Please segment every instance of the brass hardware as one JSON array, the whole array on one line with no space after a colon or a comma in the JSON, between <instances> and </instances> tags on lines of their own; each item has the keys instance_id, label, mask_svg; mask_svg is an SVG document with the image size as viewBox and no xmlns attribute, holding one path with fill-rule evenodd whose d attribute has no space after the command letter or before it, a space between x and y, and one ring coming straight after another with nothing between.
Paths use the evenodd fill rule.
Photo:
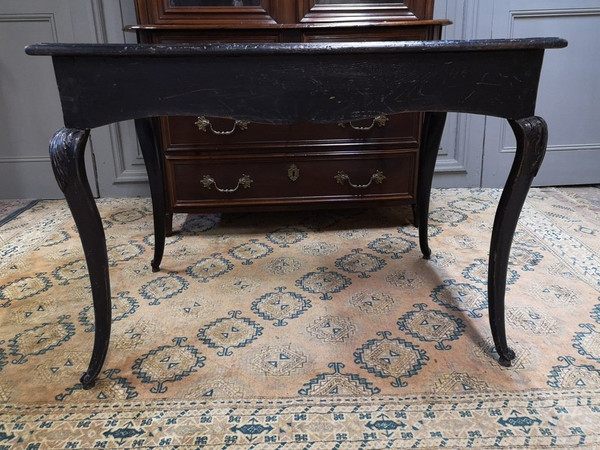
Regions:
<instances>
[{"instance_id":1,"label":"brass hardware","mask_svg":"<svg viewBox=\"0 0 600 450\"><path fill-rule=\"evenodd\" d=\"M237 186L235 188L227 189L219 188L216 184L215 180L209 175L204 175L201 181L202 185L209 190L214 184L215 189L220 192L225 193L232 193L238 190L241 185L244 188L249 188L253 181L248 175L244 174L238 180Z\"/></svg>"},{"instance_id":2,"label":"brass hardware","mask_svg":"<svg viewBox=\"0 0 600 450\"><path fill-rule=\"evenodd\" d=\"M240 130L246 130L251 122L243 120L235 120L232 130L224 131L215 130L209 120L204 116L198 116L195 124L200 131L206 132L208 126L211 132L217 135L231 135L237 128Z\"/></svg>"},{"instance_id":3,"label":"brass hardware","mask_svg":"<svg viewBox=\"0 0 600 450\"><path fill-rule=\"evenodd\" d=\"M288 177L291 181L295 181L299 178L300 174L300 169L294 164L292 164L288 169Z\"/></svg>"},{"instance_id":4,"label":"brass hardware","mask_svg":"<svg viewBox=\"0 0 600 450\"><path fill-rule=\"evenodd\" d=\"M337 182L338 183L343 185L346 181L351 187L358 189L362 189L367 188L374 182L377 184L381 184L386 177L385 177L381 171L378 170L374 173L373 173L368 183L363 185L357 185L352 183L348 175L342 171L338 171L337 175L334 177Z\"/></svg>"},{"instance_id":5,"label":"brass hardware","mask_svg":"<svg viewBox=\"0 0 600 450\"><path fill-rule=\"evenodd\" d=\"M355 126L352 122L348 122L349 126L353 129L359 131L367 131L372 129L376 124L380 127L384 127L389 120L387 116L383 115L379 115L374 117L371 124L368 126L360 127L362 126ZM341 122L337 125L345 129L345 123Z\"/></svg>"}]
</instances>

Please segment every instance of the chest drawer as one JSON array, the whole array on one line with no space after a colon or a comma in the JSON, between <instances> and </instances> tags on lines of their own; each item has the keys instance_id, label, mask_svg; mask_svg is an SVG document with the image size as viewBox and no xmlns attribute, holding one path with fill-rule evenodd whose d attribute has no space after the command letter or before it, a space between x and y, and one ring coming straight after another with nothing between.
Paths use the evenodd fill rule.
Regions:
<instances>
[{"instance_id":1,"label":"chest drawer","mask_svg":"<svg viewBox=\"0 0 600 450\"><path fill-rule=\"evenodd\" d=\"M382 115L370 118L333 124L314 124L306 122L292 125L271 125L219 118L182 116L163 118L161 123L165 152L202 152L218 150L220 154L242 148L252 152L254 148L309 147L318 151L320 147L327 145L342 146L365 145L369 144L373 147L411 148L417 146L421 120L418 113L406 113L386 116Z\"/></svg>"},{"instance_id":2,"label":"chest drawer","mask_svg":"<svg viewBox=\"0 0 600 450\"><path fill-rule=\"evenodd\" d=\"M314 205L333 201L346 202L349 206L369 201L396 201L404 203L415 203L417 152L414 148L405 150L354 152L327 154L292 154L288 153L257 155L238 155L217 160L207 157L170 157L166 159L167 182L173 186L170 200L175 211L225 211L233 209L239 210L246 206L269 208L284 205L288 207L300 207L304 204Z\"/></svg>"}]
</instances>

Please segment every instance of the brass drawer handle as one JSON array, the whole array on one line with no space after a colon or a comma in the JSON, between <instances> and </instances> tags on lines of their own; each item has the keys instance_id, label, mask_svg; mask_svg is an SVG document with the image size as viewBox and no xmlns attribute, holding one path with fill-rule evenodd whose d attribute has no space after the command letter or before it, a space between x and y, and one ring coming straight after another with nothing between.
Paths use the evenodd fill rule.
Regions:
<instances>
[{"instance_id":1,"label":"brass drawer handle","mask_svg":"<svg viewBox=\"0 0 600 450\"><path fill-rule=\"evenodd\" d=\"M235 120L232 130L220 131L214 129L209 119L204 116L198 116L195 124L200 131L206 132L208 126L213 134L220 135L231 135L237 128L240 130L246 130L251 122L243 120Z\"/></svg>"},{"instance_id":2,"label":"brass drawer handle","mask_svg":"<svg viewBox=\"0 0 600 450\"><path fill-rule=\"evenodd\" d=\"M216 183L213 177L209 175L204 175L201 181L202 185L209 190L213 184L216 190L222 193L231 193L236 192L241 185L244 188L249 188L253 181L248 175L244 174L238 180L237 186L235 188L227 189L219 188Z\"/></svg>"},{"instance_id":3,"label":"brass drawer handle","mask_svg":"<svg viewBox=\"0 0 600 450\"><path fill-rule=\"evenodd\" d=\"M337 175L334 177L337 182L338 183L343 185L346 181L351 187L358 189L362 189L367 188L374 182L377 184L381 184L386 177L385 177L381 171L378 170L374 173L373 173L368 183L363 185L357 185L352 183L348 175L342 171L338 171Z\"/></svg>"},{"instance_id":4,"label":"brass drawer handle","mask_svg":"<svg viewBox=\"0 0 600 450\"><path fill-rule=\"evenodd\" d=\"M348 122L349 126L353 129L359 131L367 131L372 129L376 124L380 127L384 127L389 120L387 116L383 115L377 115L372 121L371 125L362 127L360 126L355 126L352 122ZM341 122L337 125L345 129L345 123Z\"/></svg>"}]
</instances>

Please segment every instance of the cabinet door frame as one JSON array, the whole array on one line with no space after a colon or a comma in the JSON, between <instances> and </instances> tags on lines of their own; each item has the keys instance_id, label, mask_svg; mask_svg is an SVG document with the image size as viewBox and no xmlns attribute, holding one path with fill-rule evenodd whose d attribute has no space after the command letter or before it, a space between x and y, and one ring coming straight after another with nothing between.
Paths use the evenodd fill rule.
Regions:
<instances>
[{"instance_id":1,"label":"cabinet door frame","mask_svg":"<svg viewBox=\"0 0 600 450\"><path fill-rule=\"evenodd\" d=\"M342 2L338 4L318 4L316 0L298 0L297 3L299 21L303 23L320 22L327 22L329 23L340 22L364 21L366 16L370 20L377 21L390 20L394 21L403 20L425 20L432 19L433 15L434 0L407 0L396 2L390 0L379 5L370 3L358 3Z\"/></svg>"},{"instance_id":2,"label":"cabinet door frame","mask_svg":"<svg viewBox=\"0 0 600 450\"><path fill-rule=\"evenodd\" d=\"M184 24L188 25L196 21L206 26L215 25L223 25L237 21L243 21L246 25L261 26L277 24L275 11L277 0L261 0L261 6L242 6L238 7L216 6L170 6L169 0L158 0L151 2L144 0L136 0L135 5L141 26L145 24L175 26Z\"/></svg>"}]
</instances>

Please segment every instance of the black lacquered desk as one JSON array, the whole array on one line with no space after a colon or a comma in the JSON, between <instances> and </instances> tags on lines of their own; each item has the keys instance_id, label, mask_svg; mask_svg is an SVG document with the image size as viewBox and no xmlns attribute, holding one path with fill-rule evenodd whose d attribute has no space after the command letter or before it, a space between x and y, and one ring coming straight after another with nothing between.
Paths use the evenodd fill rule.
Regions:
<instances>
[{"instance_id":1,"label":"black lacquered desk","mask_svg":"<svg viewBox=\"0 0 600 450\"><path fill-rule=\"evenodd\" d=\"M429 201L434 167L447 112L461 112L496 116L507 119L515 134L517 146L514 162L498 205L491 238L488 281L489 321L500 364L508 367L515 356L507 344L504 313L507 265L513 236L521 210L532 181L540 166L546 149L547 128L543 119L534 115L539 78L545 49L566 47L567 41L557 38L504 40L306 44L121 45L81 44L43 44L26 47L27 54L52 56L66 127L57 131L50 142L51 163L58 183L65 196L79 231L89 271L95 316L95 338L91 361L81 380L85 389L93 386L105 359L109 343L111 323L111 301L106 243L101 220L87 180L83 155L90 129L122 120L135 119L137 133L148 173L152 199L155 237L153 270L158 272L165 245L165 204L162 161L152 117L174 115L203 115L274 124L289 124L306 120L317 123L334 123L408 111L425 112L423 139L420 146L416 211L421 251L426 259L431 255L427 239ZM247 79L260 79L249 88Z\"/></svg>"}]
</instances>

